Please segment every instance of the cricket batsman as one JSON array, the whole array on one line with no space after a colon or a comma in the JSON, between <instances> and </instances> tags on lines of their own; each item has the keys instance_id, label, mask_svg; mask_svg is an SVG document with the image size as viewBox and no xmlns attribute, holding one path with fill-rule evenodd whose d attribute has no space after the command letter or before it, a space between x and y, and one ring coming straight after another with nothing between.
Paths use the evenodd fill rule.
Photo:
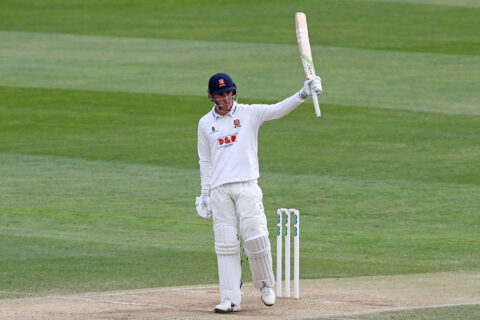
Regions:
<instances>
[{"instance_id":1,"label":"cricket batsman","mask_svg":"<svg viewBox=\"0 0 480 320\"><path fill-rule=\"evenodd\" d=\"M263 122L281 118L292 111L314 92L318 94L322 92L321 80L318 76L305 82L301 90L282 101L271 105L258 104L246 105L237 102L237 88L231 77L225 73L217 73L209 79L208 96L213 108L200 119L198 126L198 149L201 183L201 196L196 198L197 213L203 218L207 219L213 216L214 246L217 257L220 293L220 304L215 307L215 312L226 313L240 311L241 297L241 277L240 238L242 238L244 250L248 258L254 286L260 293L263 303L271 307L275 302L275 294L273 288L275 283L267 222L262 201L262 191L257 182L259 175L258 148L258 131Z\"/></svg>"}]
</instances>

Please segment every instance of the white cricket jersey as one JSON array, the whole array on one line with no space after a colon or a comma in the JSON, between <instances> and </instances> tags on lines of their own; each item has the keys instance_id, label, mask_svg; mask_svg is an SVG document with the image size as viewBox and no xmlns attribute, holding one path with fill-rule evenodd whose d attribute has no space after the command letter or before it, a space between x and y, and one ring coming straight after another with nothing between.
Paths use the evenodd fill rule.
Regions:
<instances>
[{"instance_id":1,"label":"white cricket jersey","mask_svg":"<svg viewBox=\"0 0 480 320\"><path fill-rule=\"evenodd\" d=\"M255 180L259 178L258 149L258 130L264 121L281 118L293 110L304 101L296 94L278 103L270 105L258 104L250 105L234 103L230 112L224 116L220 116L213 109L200 119L198 127L198 150L202 188L209 187L214 188L226 183Z\"/></svg>"}]
</instances>

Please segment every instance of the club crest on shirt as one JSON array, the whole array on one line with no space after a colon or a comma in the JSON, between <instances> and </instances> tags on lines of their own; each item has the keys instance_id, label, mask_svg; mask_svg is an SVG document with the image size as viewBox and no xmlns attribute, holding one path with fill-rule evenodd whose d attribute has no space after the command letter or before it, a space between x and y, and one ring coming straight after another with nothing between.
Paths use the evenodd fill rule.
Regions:
<instances>
[{"instance_id":1,"label":"club crest on shirt","mask_svg":"<svg viewBox=\"0 0 480 320\"><path fill-rule=\"evenodd\" d=\"M239 119L235 119L234 121L233 119L234 127L235 128L241 127L240 122L240 120Z\"/></svg>"}]
</instances>

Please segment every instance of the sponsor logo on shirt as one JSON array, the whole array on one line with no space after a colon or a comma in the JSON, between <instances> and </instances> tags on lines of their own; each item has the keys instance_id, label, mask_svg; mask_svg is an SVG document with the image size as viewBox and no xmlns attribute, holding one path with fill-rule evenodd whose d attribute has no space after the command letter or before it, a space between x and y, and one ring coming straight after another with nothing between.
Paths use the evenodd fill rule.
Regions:
<instances>
[{"instance_id":1,"label":"sponsor logo on shirt","mask_svg":"<svg viewBox=\"0 0 480 320\"><path fill-rule=\"evenodd\" d=\"M233 135L223 136L225 137L218 138L218 142L219 148L224 148L232 146L237 140L237 134L231 134Z\"/></svg>"},{"instance_id":2,"label":"sponsor logo on shirt","mask_svg":"<svg viewBox=\"0 0 480 320\"><path fill-rule=\"evenodd\" d=\"M240 122L240 120L239 119L235 119L234 121L233 119L234 127L235 128L241 127Z\"/></svg>"}]
</instances>

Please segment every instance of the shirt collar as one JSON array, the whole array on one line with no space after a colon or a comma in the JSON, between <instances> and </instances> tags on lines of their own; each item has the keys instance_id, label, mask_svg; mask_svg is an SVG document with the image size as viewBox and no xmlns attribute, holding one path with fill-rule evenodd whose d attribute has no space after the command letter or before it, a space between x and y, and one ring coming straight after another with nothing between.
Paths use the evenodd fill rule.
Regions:
<instances>
[{"instance_id":1,"label":"shirt collar","mask_svg":"<svg viewBox=\"0 0 480 320\"><path fill-rule=\"evenodd\" d=\"M224 116L219 115L215 110L215 107L212 107L212 114L215 119L225 117L229 115L233 117L237 109L237 102L235 101L233 101L233 105L229 113L228 113Z\"/></svg>"}]
</instances>

